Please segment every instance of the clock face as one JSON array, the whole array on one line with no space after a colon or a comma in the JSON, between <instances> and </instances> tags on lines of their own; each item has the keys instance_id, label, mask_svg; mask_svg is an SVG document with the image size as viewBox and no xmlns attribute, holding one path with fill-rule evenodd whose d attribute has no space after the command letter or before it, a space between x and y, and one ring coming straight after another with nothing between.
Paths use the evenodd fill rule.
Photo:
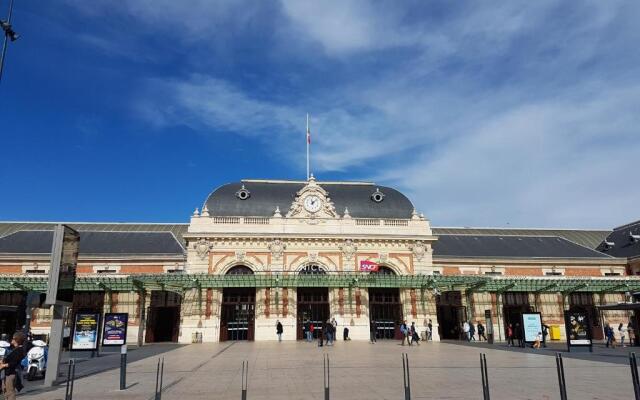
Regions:
<instances>
[{"instance_id":1,"label":"clock face","mask_svg":"<svg viewBox=\"0 0 640 400\"><path fill-rule=\"evenodd\" d=\"M321 208L322 207L322 203L321 199L317 196L313 195L307 197L304 201L304 208L309 212L314 213L318 212Z\"/></svg>"}]
</instances>

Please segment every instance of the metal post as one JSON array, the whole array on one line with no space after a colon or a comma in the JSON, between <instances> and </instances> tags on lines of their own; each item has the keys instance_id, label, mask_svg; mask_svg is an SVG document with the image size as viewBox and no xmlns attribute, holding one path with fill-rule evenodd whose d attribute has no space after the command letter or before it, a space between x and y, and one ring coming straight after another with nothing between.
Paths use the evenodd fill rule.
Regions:
<instances>
[{"instance_id":1,"label":"metal post","mask_svg":"<svg viewBox=\"0 0 640 400\"><path fill-rule=\"evenodd\" d=\"M558 378L560 391L560 400L567 400L566 385L564 370L563 361L561 353L556 353L556 361Z\"/></svg>"},{"instance_id":2,"label":"metal post","mask_svg":"<svg viewBox=\"0 0 640 400\"><path fill-rule=\"evenodd\" d=\"M634 390L635 400L640 400L640 383L637 366L637 361L635 352L629 353L629 358L631 370L632 379Z\"/></svg>"},{"instance_id":3,"label":"metal post","mask_svg":"<svg viewBox=\"0 0 640 400\"><path fill-rule=\"evenodd\" d=\"M73 396L74 383L75 377L75 361L74 359L70 359L68 365L67 378L66 383L65 396L65 400L72 400Z\"/></svg>"},{"instance_id":4,"label":"metal post","mask_svg":"<svg viewBox=\"0 0 640 400\"><path fill-rule=\"evenodd\" d=\"M404 388L405 400L410 400L411 398L410 383L410 376L408 356L406 352L402 354L403 364L403 376Z\"/></svg>"},{"instance_id":5,"label":"metal post","mask_svg":"<svg viewBox=\"0 0 640 400\"><path fill-rule=\"evenodd\" d=\"M159 357L157 367L156 380L155 391L154 400L161 400L162 384L162 378L163 370L164 358L162 358L162 362L161 364L161 359ZM161 366L162 363L162 368Z\"/></svg>"},{"instance_id":6,"label":"metal post","mask_svg":"<svg viewBox=\"0 0 640 400\"><path fill-rule=\"evenodd\" d=\"M485 353L481 353L480 355L481 373L483 389L483 399L486 400L490 400L490 390L488 378L488 372L486 359L486 355Z\"/></svg>"},{"instance_id":7,"label":"metal post","mask_svg":"<svg viewBox=\"0 0 640 400\"><path fill-rule=\"evenodd\" d=\"M44 387L52 387L57 379L59 371L64 332L64 323L65 305L53 305L53 316L51 324L48 359L47 372L45 376Z\"/></svg>"},{"instance_id":8,"label":"metal post","mask_svg":"<svg viewBox=\"0 0 640 400\"><path fill-rule=\"evenodd\" d=\"M248 361L243 361L242 366L242 387L241 398L242 400L246 400L247 399L248 379Z\"/></svg>"},{"instance_id":9,"label":"metal post","mask_svg":"<svg viewBox=\"0 0 640 400\"><path fill-rule=\"evenodd\" d=\"M325 354L323 359L324 363L324 371L323 375L324 379L324 398L325 400L329 400L330 398L330 373L329 358L328 354Z\"/></svg>"},{"instance_id":10,"label":"metal post","mask_svg":"<svg viewBox=\"0 0 640 400\"><path fill-rule=\"evenodd\" d=\"M126 377L127 355L127 345L125 344L121 346L121 347L120 380L120 390L125 390L126 388Z\"/></svg>"},{"instance_id":11,"label":"metal post","mask_svg":"<svg viewBox=\"0 0 640 400\"><path fill-rule=\"evenodd\" d=\"M160 384L159 391L158 400L161 400L162 396L163 384L164 363L164 357L162 357L162 359L160 367Z\"/></svg>"}]
</instances>

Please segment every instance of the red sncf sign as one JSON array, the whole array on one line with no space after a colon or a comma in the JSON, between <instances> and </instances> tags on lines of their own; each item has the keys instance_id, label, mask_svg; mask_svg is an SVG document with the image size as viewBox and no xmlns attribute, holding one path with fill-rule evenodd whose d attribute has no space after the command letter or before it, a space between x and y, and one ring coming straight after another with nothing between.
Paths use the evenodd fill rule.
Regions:
<instances>
[{"instance_id":1,"label":"red sncf sign","mask_svg":"<svg viewBox=\"0 0 640 400\"><path fill-rule=\"evenodd\" d=\"M363 272L377 272L379 267L380 266L376 263L372 261L368 260L364 260L360 261L360 271Z\"/></svg>"}]
</instances>

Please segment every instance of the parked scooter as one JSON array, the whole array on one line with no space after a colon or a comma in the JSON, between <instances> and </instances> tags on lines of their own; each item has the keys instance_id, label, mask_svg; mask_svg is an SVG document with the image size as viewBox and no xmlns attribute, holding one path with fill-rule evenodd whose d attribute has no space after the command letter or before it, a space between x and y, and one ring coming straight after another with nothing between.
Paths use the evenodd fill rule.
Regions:
<instances>
[{"instance_id":1,"label":"parked scooter","mask_svg":"<svg viewBox=\"0 0 640 400\"><path fill-rule=\"evenodd\" d=\"M0 359L1 359L7 356L10 352L11 344L8 342L4 340L0 340Z\"/></svg>"},{"instance_id":2,"label":"parked scooter","mask_svg":"<svg viewBox=\"0 0 640 400\"><path fill-rule=\"evenodd\" d=\"M48 355L48 348L47 343L41 340L35 340L31 342L33 346L28 352L25 358L26 362L26 366L24 368L26 372L26 379L30 381L35 379L36 377L40 376L44 377L46 372Z\"/></svg>"}]
</instances>

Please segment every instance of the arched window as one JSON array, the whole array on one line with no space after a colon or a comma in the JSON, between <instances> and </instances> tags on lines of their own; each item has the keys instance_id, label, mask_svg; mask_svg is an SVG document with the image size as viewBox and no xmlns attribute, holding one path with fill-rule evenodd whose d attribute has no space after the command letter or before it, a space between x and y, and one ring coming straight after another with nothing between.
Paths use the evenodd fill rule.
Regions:
<instances>
[{"instance_id":1,"label":"arched window","mask_svg":"<svg viewBox=\"0 0 640 400\"><path fill-rule=\"evenodd\" d=\"M229 275L250 275L255 273L248 267L243 265L239 265L233 267L228 270L226 274Z\"/></svg>"},{"instance_id":2,"label":"arched window","mask_svg":"<svg viewBox=\"0 0 640 400\"><path fill-rule=\"evenodd\" d=\"M376 272L371 272L372 274L385 275L396 275L395 271L392 269L386 266L381 265L381 266L378 267L378 271Z\"/></svg>"},{"instance_id":3,"label":"arched window","mask_svg":"<svg viewBox=\"0 0 640 400\"><path fill-rule=\"evenodd\" d=\"M299 272L300 275L313 275L326 274L326 272L323 268L318 265L312 264L308 264L303 267Z\"/></svg>"}]
</instances>

